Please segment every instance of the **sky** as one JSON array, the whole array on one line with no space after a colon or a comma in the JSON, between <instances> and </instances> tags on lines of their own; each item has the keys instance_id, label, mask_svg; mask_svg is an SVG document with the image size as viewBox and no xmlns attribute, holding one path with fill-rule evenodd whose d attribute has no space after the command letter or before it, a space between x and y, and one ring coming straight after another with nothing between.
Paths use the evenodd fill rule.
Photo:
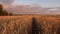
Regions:
<instances>
[{"instance_id":1,"label":"sky","mask_svg":"<svg viewBox=\"0 0 60 34\"><path fill-rule=\"evenodd\" d=\"M38 4L44 7L51 7L49 6L56 7L60 7L60 0L15 0L14 3L15 4Z\"/></svg>"},{"instance_id":2,"label":"sky","mask_svg":"<svg viewBox=\"0 0 60 34\"><path fill-rule=\"evenodd\" d=\"M8 4L12 5L10 4L15 5L26 4L32 4L39 5L43 7L60 7L60 0L0 0L0 2Z\"/></svg>"}]
</instances>

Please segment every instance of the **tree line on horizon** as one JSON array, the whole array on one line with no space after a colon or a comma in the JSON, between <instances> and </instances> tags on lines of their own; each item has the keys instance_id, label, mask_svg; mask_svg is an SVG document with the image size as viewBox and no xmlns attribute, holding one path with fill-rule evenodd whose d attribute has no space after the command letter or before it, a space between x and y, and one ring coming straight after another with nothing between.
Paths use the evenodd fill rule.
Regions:
<instances>
[{"instance_id":1,"label":"tree line on horizon","mask_svg":"<svg viewBox=\"0 0 60 34\"><path fill-rule=\"evenodd\" d=\"M0 3L0 16L5 16L12 15L12 13L9 13L5 10L3 10L3 7Z\"/></svg>"}]
</instances>

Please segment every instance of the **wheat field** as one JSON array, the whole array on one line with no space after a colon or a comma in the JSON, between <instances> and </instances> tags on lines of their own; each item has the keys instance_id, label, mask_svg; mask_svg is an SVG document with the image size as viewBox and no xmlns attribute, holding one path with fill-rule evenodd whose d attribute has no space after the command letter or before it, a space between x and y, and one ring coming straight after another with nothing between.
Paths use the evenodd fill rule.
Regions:
<instances>
[{"instance_id":1,"label":"wheat field","mask_svg":"<svg viewBox=\"0 0 60 34\"><path fill-rule=\"evenodd\" d=\"M35 16L35 20L37 25L38 34L60 34L60 17L54 16L55 17L51 16Z\"/></svg>"},{"instance_id":2,"label":"wheat field","mask_svg":"<svg viewBox=\"0 0 60 34\"><path fill-rule=\"evenodd\" d=\"M31 29L32 25L31 27L32 23L32 19L31 16L26 17L28 16L0 16L0 34L31 34L32 27Z\"/></svg>"},{"instance_id":3,"label":"wheat field","mask_svg":"<svg viewBox=\"0 0 60 34\"><path fill-rule=\"evenodd\" d=\"M26 15L28 16L23 15L25 16L0 16L0 34L60 34L60 17L56 16L44 16L36 15L32 16L34 15L28 15L30 16Z\"/></svg>"}]
</instances>

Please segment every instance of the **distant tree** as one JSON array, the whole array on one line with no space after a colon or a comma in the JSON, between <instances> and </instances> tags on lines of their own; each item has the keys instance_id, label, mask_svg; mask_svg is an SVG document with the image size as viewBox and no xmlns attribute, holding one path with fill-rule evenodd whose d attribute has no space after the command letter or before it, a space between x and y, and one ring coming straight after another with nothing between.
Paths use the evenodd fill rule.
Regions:
<instances>
[{"instance_id":1,"label":"distant tree","mask_svg":"<svg viewBox=\"0 0 60 34\"><path fill-rule=\"evenodd\" d=\"M0 16L3 16L12 15L12 13L8 13L7 11L3 10L3 8L1 4L0 5Z\"/></svg>"},{"instance_id":2,"label":"distant tree","mask_svg":"<svg viewBox=\"0 0 60 34\"><path fill-rule=\"evenodd\" d=\"M8 15L8 12L4 10L3 9L2 5L0 3L0 16L7 15Z\"/></svg>"},{"instance_id":3,"label":"distant tree","mask_svg":"<svg viewBox=\"0 0 60 34\"><path fill-rule=\"evenodd\" d=\"M0 16L2 13L2 5L0 5Z\"/></svg>"},{"instance_id":4,"label":"distant tree","mask_svg":"<svg viewBox=\"0 0 60 34\"><path fill-rule=\"evenodd\" d=\"M3 12L2 10L2 15L3 15L7 16L8 14L8 12L4 10Z\"/></svg>"},{"instance_id":5,"label":"distant tree","mask_svg":"<svg viewBox=\"0 0 60 34\"><path fill-rule=\"evenodd\" d=\"M9 15L13 15L11 12Z\"/></svg>"},{"instance_id":6,"label":"distant tree","mask_svg":"<svg viewBox=\"0 0 60 34\"><path fill-rule=\"evenodd\" d=\"M3 9L1 4L0 7L0 11L4 10Z\"/></svg>"}]
</instances>

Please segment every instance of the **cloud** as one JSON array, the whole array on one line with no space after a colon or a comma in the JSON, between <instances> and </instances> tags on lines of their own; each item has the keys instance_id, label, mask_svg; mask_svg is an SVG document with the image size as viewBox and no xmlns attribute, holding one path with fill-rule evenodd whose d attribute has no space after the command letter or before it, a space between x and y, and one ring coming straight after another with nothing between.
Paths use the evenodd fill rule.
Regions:
<instances>
[{"instance_id":1,"label":"cloud","mask_svg":"<svg viewBox=\"0 0 60 34\"><path fill-rule=\"evenodd\" d=\"M0 2L7 4L11 4L14 0L0 0Z\"/></svg>"}]
</instances>

